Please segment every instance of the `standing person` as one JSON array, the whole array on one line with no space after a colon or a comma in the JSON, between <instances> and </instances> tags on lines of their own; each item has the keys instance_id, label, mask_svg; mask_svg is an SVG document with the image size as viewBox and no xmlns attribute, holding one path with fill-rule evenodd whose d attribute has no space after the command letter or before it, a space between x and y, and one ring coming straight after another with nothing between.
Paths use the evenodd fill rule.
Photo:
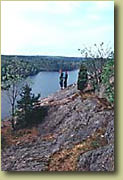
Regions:
<instances>
[{"instance_id":1,"label":"standing person","mask_svg":"<svg viewBox=\"0 0 123 180\"><path fill-rule=\"evenodd\" d=\"M60 70L60 78L59 76L60 80L59 84L60 82L61 91L63 88L63 79L64 79L62 70Z\"/></svg>"},{"instance_id":2,"label":"standing person","mask_svg":"<svg viewBox=\"0 0 123 180\"><path fill-rule=\"evenodd\" d=\"M67 71L65 72L64 83L64 88L68 87L67 86L67 83L68 75Z\"/></svg>"}]
</instances>

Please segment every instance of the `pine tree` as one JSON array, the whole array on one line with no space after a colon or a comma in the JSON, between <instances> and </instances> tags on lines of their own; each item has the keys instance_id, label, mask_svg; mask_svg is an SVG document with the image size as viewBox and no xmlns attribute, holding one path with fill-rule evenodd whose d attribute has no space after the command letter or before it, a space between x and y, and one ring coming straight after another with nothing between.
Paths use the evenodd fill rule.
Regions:
<instances>
[{"instance_id":1,"label":"pine tree","mask_svg":"<svg viewBox=\"0 0 123 180\"><path fill-rule=\"evenodd\" d=\"M39 93L38 96L36 96L33 94L31 92L32 89L27 85L29 84L26 84L25 87L24 86L20 95L20 99L21 100L17 101L17 121L20 128L25 128L23 127L32 126L35 122L36 124L37 119L33 118L35 117L35 112L36 114L38 109L39 111L39 108L36 109L35 106L39 99L40 95Z\"/></svg>"},{"instance_id":2,"label":"pine tree","mask_svg":"<svg viewBox=\"0 0 123 180\"><path fill-rule=\"evenodd\" d=\"M85 65L81 64L80 71L79 72L77 86L78 90L82 90L81 91L86 87L87 83L87 69Z\"/></svg>"}]
</instances>

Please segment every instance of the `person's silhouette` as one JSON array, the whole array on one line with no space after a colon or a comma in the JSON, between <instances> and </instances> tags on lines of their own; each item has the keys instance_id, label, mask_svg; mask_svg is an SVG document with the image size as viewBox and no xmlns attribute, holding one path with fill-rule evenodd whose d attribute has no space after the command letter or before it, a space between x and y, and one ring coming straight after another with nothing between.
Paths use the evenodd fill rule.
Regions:
<instances>
[{"instance_id":1,"label":"person's silhouette","mask_svg":"<svg viewBox=\"0 0 123 180\"><path fill-rule=\"evenodd\" d=\"M68 75L67 71L65 72L64 83L64 88L68 87L67 86L67 83Z\"/></svg>"},{"instance_id":2,"label":"person's silhouette","mask_svg":"<svg viewBox=\"0 0 123 180\"><path fill-rule=\"evenodd\" d=\"M59 81L61 89L63 89L63 79L64 79L62 70L60 70L60 78L59 76L60 80L60 83Z\"/></svg>"}]
</instances>

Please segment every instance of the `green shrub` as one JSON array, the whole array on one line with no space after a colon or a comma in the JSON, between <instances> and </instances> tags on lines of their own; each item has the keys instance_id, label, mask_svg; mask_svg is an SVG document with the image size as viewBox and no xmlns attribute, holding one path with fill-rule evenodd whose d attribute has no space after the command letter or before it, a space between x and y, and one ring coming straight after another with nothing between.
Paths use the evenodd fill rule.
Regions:
<instances>
[{"instance_id":1,"label":"green shrub","mask_svg":"<svg viewBox=\"0 0 123 180\"><path fill-rule=\"evenodd\" d=\"M78 79L77 86L78 90L82 90L81 91L86 87L87 83L87 78L88 80L87 75L87 69L85 65L81 64L80 70L78 75Z\"/></svg>"},{"instance_id":2,"label":"green shrub","mask_svg":"<svg viewBox=\"0 0 123 180\"><path fill-rule=\"evenodd\" d=\"M105 94L107 98L109 101L109 102L114 103L114 64L114 60L109 60L107 64L105 65L103 69L101 79L102 77L102 83L104 84L106 91L105 89ZM112 78L113 80L111 80Z\"/></svg>"}]
</instances>

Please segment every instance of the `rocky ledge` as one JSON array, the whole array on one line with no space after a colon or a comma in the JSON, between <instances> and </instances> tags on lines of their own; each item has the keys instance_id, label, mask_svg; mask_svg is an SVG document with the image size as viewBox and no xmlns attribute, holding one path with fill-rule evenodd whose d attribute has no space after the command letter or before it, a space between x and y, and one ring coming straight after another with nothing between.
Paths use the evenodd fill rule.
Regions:
<instances>
[{"instance_id":1,"label":"rocky ledge","mask_svg":"<svg viewBox=\"0 0 123 180\"><path fill-rule=\"evenodd\" d=\"M48 113L43 122L34 129L23 132L24 130L19 133L22 135L10 135L14 138L11 141L10 145L2 149L2 160L1 165L3 171L114 171L114 110L106 100L97 96L92 92L86 92L82 93L77 90L76 85L72 85L67 88L52 95L44 99L39 102L39 106L48 106ZM1 128L5 135L6 132L5 128L7 128L7 124Z\"/></svg>"}]
</instances>

